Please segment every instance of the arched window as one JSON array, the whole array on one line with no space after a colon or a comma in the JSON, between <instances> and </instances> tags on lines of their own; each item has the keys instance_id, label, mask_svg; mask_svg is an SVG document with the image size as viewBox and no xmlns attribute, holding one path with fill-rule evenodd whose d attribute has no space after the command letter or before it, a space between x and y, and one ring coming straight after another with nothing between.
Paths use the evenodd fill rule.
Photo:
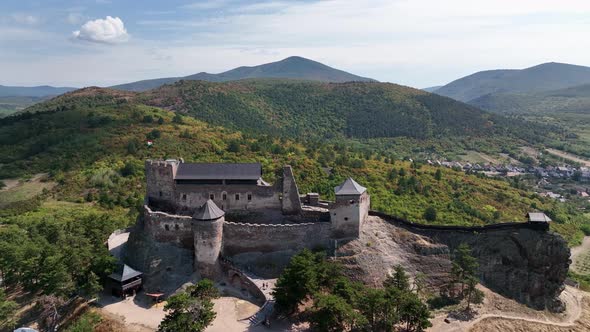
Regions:
<instances>
[{"instance_id":1,"label":"arched window","mask_svg":"<svg viewBox=\"0 0 590 332\"><path fill-rule=\"evenodd\" d=\"M169 225L166 224L165 226L165 230L168 231L170 230Z\"/></svg>"}]
</instances>

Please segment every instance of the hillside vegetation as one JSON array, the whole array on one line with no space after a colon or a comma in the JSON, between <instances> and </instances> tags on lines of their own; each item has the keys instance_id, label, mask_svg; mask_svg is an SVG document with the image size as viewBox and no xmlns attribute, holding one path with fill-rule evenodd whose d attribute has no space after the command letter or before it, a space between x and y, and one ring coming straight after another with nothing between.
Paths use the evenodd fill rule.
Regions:
<instances>
[{"instance_id":1,"label":"hillside vegetation","mask_svg":"<svg viewBox=\"0 0 590 332\"><path fill-rule=\"evenodd\" d=\"M535 207L544 210L565 224L573 220L567 211L567 207L510 186L508 182L478 177L447 169L394 160L368 150L362 145L348 145L341 143L317 142L303 146L292 139L242 133L231 129L210 125L198 120L154 107L128 101L117 94L109 96L107 92L92 97L88 90L34 106L38 113L24 113L18 116L0 120L0 178L16 178L48 171L52 180L58 184L50 190L55 199L73 202L94 202L106 208L115 207L134 208L142 201L144 192L143 161L149 158L184 158L188 162L257 161L263 163L264 177L271 181L276 179L275 173L284 163L293 165L302 192L312 191L321 193L325 198L333 198L333 188L348 176L353 176L360 183L368 187L372 195L373 208L417 221L447 224L483 224L503 221L522 220L525 213ZM36 206L12 203L11 210L18 211ZM429 206L436 210L436 218L425 217L425 211ZM154 146L150 148L144 143L149 139L154 141ZM573 225L569 232L577 233ZM57 105L60 99L64 101L64 105ZM44 105L50 110L41 110Z\"/></svg>"},{"instance_id":2,"label":"hillside vegetation","mask_svg":"<svg viewBox=\"0 0 590 332\"><path fill-rule=\"evenodd\" d=\"M147 104L177 111L214 124L250 133L279 135L298 139L355 138L373 138L406 137L422 139L437 138L508 136L536 141L544 138L548 131L546 126L533 125L517 119L510 119L485 112L471 106L443 97L412 88L392 84L378 83L345 83L341 84L272 80L250 80L238 82L214 83L196 81L183 81L138 95L138 101Z\"/></svg>"}]
</instances>

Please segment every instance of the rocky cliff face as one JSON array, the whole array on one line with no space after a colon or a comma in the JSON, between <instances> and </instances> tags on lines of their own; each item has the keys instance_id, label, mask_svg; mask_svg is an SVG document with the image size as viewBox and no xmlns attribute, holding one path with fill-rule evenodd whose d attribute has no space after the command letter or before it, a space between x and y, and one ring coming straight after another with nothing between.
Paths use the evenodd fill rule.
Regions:
<instances>
[{"instance_id":1,"label":"rocky cliff face","mask_svg":"<svg viewBox=\"0 0 590 332\"><path fill-rule=\"evenodd\" d=\"M558 235L551 232L521 227L496 229L483 231L434 230L413 228L407 225L390 223L378 217L371 216L368 220L359 239L342 246L339 250L340 260L369 284L380 285L385 276L385 272L396 264L402 264L413 276L418 272L426 273L430 286L435 288L447 281L451 266L450 255L459 244L466 243L470 245L474 256L478 258L480 282L496 292L525 304L536 309L548 309L552 311L561 311L565 308L557 296L562 292L570 261L570 253L565 240Z\"/></svg>"}]
</instances>

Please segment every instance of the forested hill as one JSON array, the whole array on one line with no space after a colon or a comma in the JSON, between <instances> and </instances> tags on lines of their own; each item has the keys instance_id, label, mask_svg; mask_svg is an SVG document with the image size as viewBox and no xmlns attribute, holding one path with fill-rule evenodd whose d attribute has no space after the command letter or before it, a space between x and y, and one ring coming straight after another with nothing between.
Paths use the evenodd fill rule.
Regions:
<instances>
[{"instance_id":1,"label":"forested hill","mask_svg":"<svg viewBox=\"0 0 590 332\"><path fill-rule=\"evenodd\" d=\"M435 93L446 96L465 102L490 94L497 94L506 93L510 94L521 93L533 93L567 88L578 85L586 84L590 83L590 67L579 66L575 65L551 62L538 65L520 70L496 70L482 71L456 80L434 91Z\"/></svg>"},{"instance_id":2,"label":"forested hill","mask_svg":"<svg viewBox=\"0 0 590 332\"><path fill-rule=\"evenodd\" d=\"M403 136L421 139L476 136L503 135L533 138L540 135L546 135L546 128L488 113L466 104L420 90L388 83L365 83L361 82L331 83L276 80L246 80L236 82L216 83L197 81L182 81L146 92L138 96L138 100L149 105L161 107L190 115L207 122L247 132L283 135L290 137L311 137L324 138L341 137L364 138L398 137Z\"/></svg>"},{"instance_id":3,"label":"forested hill","mask_svg":"<svg viewBox=\"0 0 590 332\"><path fill-rule=\"evenodd\" d=\"M254 78L275 78L307 80L329 82L338 82L359 81L368 82L376 80L355 75L323 64L306 58L296 56L292 56L282 60L255 66L243 66L226 71L218 74L214 74L203 72L183 77L175 77L161 78L145 80L114 86L112 88L121 90L132 91L145 91L159 87L165 84L171 84L181 80L198 80L214 82L223 82Z\"/></svg>"},{"instance_id":4,"label":"forested hill","mask_svg":"<svg viewBox=\"0 0 590 332\"><path fill-rule=\"evenodd\" d=\"M188 115L212 124L252 134L270 134L278 136L299 139L368 138L408 137L418 139L455 139L461 137L490 137L497 138L514 137L536 142L542 140L552 128L489 113L455 100L408 87L388 83L362 82L336 83L265 79L218 83L199 81L182 81L142 93L137 93L98 88L89 88L78 90L28 108L24 112L53 111L77 107L92 107L132 101L136 103L159 107Z\"/></svg>"},{"instance_id":5,"label":"forested hill","mask_svg":"<svg viewBox=\"0 0 590 332\"><path fill-rule=\"evenodd\" d=\"M475 106L492 112L503 113L524 113L531 114L546 113L556 114L560 112L590 113L590 84L585 84L564 89L525 94L489 94L470 101L469 103Z\"/></svg>"}]
</instances>

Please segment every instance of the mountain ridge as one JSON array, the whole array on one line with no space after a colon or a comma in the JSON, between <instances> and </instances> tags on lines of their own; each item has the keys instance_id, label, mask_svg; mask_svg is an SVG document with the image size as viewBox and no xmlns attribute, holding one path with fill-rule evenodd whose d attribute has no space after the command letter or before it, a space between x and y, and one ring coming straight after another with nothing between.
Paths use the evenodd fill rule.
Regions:
<instances>
[{"instance_id":1,"label":"mountain ridge","mask_svg":"<svg viewBox=\"0 0 590 332\"><path fill-rule=\"evenodd\" d=\"M242 66L216 74L204 72L181 77L169 77L144 80L112 86L110 88L122 90L140 92L154 89L166 84L171 84L183 80L199 80L213 82L222 82L253 78L272 78L293 79L332 82L364 81L365 82L376 82L376 80L352 74L326 65L316 61L297 56L292 56L282 60L254 66Z\"/></svg>"},{"instance_id":2,"label":"mountain ridge","mask_svg":"<svg viewBox=\"0 0 590 332\"><path fill-rule=\"evenodd\" d=\"M0 97L43 97L59 95L78 89L73 87L55 87L46 85L38 86L27 87L23 86L10 86L0 85Z\"/></svg>"},{"instance_id":3,"label":"mountain ridge","mask_svg":"<svg viewBox=\"0 0 590 332\"><path fill-rule=\"evenodd\" d=\"M491 94L526 93L534 93L562 89L579 85L590 83L590 67L554 62L549 62L522 69L501 69L480 71L453 81L432 92L445 96L468 103L472 100Z\"/></svg>"}]
</instances>

